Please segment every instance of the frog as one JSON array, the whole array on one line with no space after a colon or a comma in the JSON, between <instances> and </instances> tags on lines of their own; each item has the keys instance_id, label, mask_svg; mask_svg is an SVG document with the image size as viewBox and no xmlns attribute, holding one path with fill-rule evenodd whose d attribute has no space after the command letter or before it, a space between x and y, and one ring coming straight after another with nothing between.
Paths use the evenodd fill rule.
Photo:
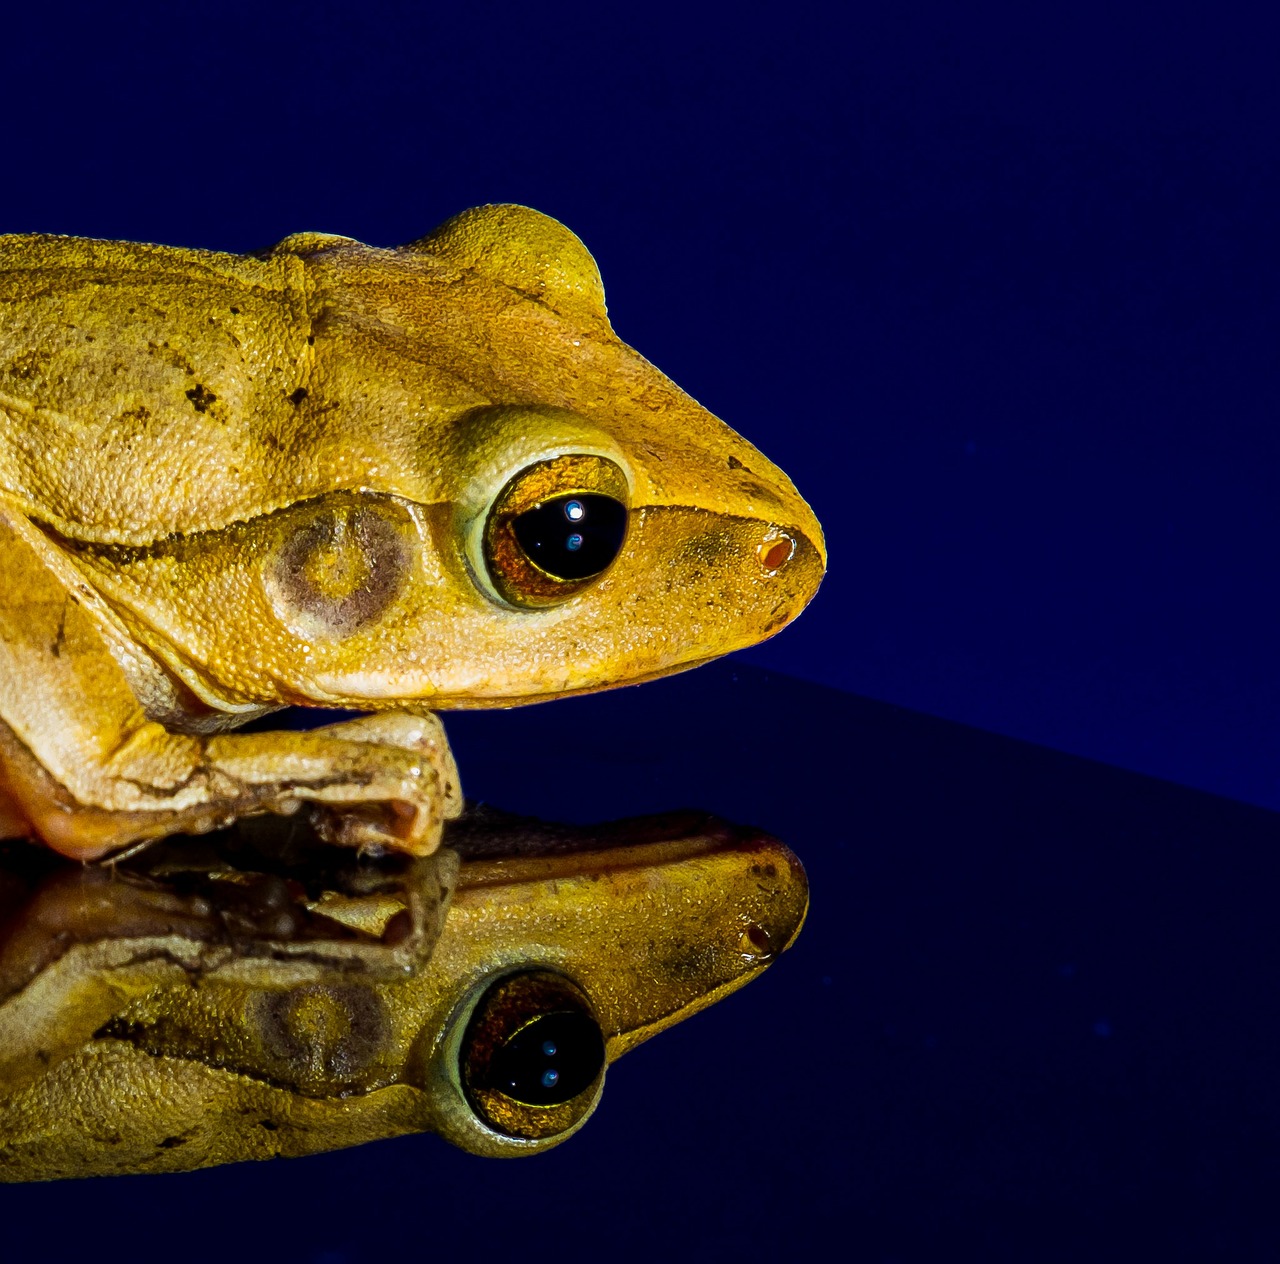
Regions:
<instances>
[{"instance_id":1,"label":"frog","mask_svg":"<svg viewBox=\"0 0 1280 1264\"><path fill-rule=\"evenodd\" d=\"M440 711L520 705L651 680L757 643L787 625L812 598L827 568L818 519L782 470L621 340L609 321L599 269L583 242L554 218L514 203L470 208L405 246L381 249L343 236L305 231L251 254L31 234L0 236L0 837L25 836L80 861L107 859L171 834L198 834L255 814L304 814L326 842L428 855L463 802ZM302 732L271 726L273 713L296 706L358 713Z\"/></svg>"},{"instance_id":2,"label":"frog","mask_svg":"<svg viewBox=\"0 0 1280 1264\"><path fill-rule=\"evenodd\" d=\"M443 846L425 860L391 852L342 865L323 858L337 846L313 842L285 872L296 887L293 919L283 929L263 916L271 900L256 899L260 914L246 923L243 890L265 891L263 865L223 851L196 860L168 840L115 866L75 866L61 859L34 883L0 857L0 892L19 884L0 926L0 1181L19 1181L182 1170L332 1150L396 1135L430 1132L475 1155L504 1158L537 1156L577 1135L601 1101L606 1075L625 1054L759 977L795 941L805 919L809 893L803 865L785 844L765 833L700 812L671 813L592 826L563 826L473 809L447 826ZM389 932L399 914L372 916L363 891L416 911L417 936Z\"/></svg>"}]
</instances>

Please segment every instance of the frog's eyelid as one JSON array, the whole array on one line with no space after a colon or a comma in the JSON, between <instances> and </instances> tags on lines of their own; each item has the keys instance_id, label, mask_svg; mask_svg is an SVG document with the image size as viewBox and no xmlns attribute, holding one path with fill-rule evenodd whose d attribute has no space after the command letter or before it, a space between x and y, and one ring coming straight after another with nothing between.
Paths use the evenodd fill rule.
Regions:
<instances>
[{"instance_id":1,"label":"frog's eyelid","mask_svg":"<svg viewBox=\"0 0 1280 1264\"><path fill-rule=\"evenodd\" d=\"M491 204L465 210L401 249L433 255L512 289L563 314L592 322L607 322L604 287L596 262L580 239L560 222L531 208L516 204Z\"/></svg>"}]
</instances>

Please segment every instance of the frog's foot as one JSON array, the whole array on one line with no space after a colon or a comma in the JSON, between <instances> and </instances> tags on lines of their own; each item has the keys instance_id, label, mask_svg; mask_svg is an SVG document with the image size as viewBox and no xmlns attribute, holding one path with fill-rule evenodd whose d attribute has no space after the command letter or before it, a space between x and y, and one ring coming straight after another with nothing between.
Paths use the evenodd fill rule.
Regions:
<instances>
[{"instance_id":1,"label":"frog's foot","mask_svg":"<svg viewBox=\"0 0 1280 1264\"><path fill-rule=\"evenodd\" d=\"M73 788L51 777L6 725L0 724L0 770L6 821L23 823L23 828L6 832L36 836L56 850L75 859L92 860L177 832L196 833L227 826L240 817L265 812L289 815L308 805L320 836L333 843L429 854L438 847L444 821L459 814L462 804L455 764L438 718L395 713L365 717L311 732L232 733L203 738L169 733L154 722L143 725L104 766L82 768Z\"/></svg>"},{"instance_id":2,"label":"frog's foot","mask_svg":"<svg viewBox=\"0 0 1280 1264\"><path fill-rule=\"evenodd\" d=\"M347 846L387 848L426 856L438 847L444 822L463 810L457 770L438 717L392 712L367 716L307 732L273 732L221 735L207 739L201 759L212 795L227 803L235 817L260 810L288 814L306 804L317 832L326 841Z\"/></svg>"},{"instance_id":3,"label":"frog's foot","mask_svg":"<svg viewBox=\"0 0 1280 1264\"><path fill-rule=\"evenodd\" d=\"M444 821L459 816L463 807L457 769L439 718L432 714L416 715L393 712L360 717L316 732L394 752L406 751L425 762L431 792L425 805L413 797L370 799L352 796L352 785L315 794L310 814L318 836L334 844L374 849L391 848L426 854L437 847Z\"/></svg>"}]
</instances>

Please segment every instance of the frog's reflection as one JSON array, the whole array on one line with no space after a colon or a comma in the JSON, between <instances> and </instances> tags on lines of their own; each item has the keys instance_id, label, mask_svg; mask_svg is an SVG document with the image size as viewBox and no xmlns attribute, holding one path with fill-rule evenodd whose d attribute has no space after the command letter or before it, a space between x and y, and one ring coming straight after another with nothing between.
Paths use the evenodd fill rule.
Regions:
<instances>
[{"instance_id":1,"label":"frog's reflection","mask_svg":"<svg viewBox=\"0 0 1280 1264\"><path fill-rule=\"evenodd\" d=\"M82 869L18 844L0 858L0 1178L12 1180L195 1168L243 1159L311 1153L413 1131L433 1130L477 1154L514 1155L544 1150L576 1132L599 1100L606 1067L625 1051L748 982L796 937L807 906L806 878L794 855L776 840L699 813L682 813L587 828L554 826L474 811L452 826L444 850L427 859L365 859L294 836L278 817L245 822L224 834L162 844L113 869Z\"/></svg>"}]
</instances>

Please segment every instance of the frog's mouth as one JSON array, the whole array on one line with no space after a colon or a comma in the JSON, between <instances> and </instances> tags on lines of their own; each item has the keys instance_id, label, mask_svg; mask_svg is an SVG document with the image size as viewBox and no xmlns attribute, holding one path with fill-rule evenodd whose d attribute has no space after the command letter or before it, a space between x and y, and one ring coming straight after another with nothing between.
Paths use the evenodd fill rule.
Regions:
<instances>
[{"instance_id":1,"label":"frog's mouth","mask_svg":"<svg viewBox=\"0 0 1280 1264\"><path fill-rule=\"evenodd\" d=\"M635 686L696 669L715 661L724 655L717 653L621 679L602 683L567 687L553 691L549 690L511 696L459 697L431 699L432 710L466 710L499 709L517 706L530 706L552 701Z\"/></svg>"}]
</instances>

